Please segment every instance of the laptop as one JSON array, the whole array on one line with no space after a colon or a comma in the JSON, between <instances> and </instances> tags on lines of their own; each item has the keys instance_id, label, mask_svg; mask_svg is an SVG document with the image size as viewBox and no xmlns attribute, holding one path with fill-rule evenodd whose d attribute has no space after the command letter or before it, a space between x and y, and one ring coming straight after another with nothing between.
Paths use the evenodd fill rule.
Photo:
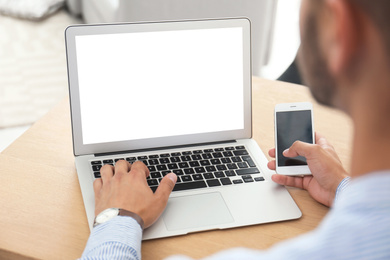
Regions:
<instances>
[{"instance_id":1,"label":"laptop","mask_svg":"<svg viewBox=\"0 0 390 260\"><path fill-rule=\"evenodd\" d=\"M147 179L150 188L155 191L162 177L171 172L176 172L178 181L169 199L166 209L158 221L143 233L143 240L187 234L200 231L231 228L301 218L301 212L285 188L272 182L271 178L272 172L267 169L267 159L252 136L251 91L251 38L249 19L237 19L210 20L86 25L69 26L65 31L73 140L75 162L89 226L92 230L94 218L94 201L93 180L100 177L100 168L105 164L115 165L117 160L142 161L149 167L150 175Z\"/></svg>"}]
</instances>

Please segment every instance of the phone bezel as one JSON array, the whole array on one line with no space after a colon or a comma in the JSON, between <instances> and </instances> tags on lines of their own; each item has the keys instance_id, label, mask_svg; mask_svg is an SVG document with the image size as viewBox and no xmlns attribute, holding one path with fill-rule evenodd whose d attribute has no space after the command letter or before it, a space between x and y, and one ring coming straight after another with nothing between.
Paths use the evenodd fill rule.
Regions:
<instances>
[{"instance_id":1,"label":"phone bezel","mask_svg":"<svg viewBox=\"0 0 390 260\"><path fill-rule=\"evenodd\" d=\"M293 176L302 175L311 175L311 171L307 165L303 166L278 166L278 151L277 128L277 119L276 121L277 112L291 112L296 111L311 110L312 132L313 144L315 144L315 135L313 115L313 105L309 102L299 102L297 103L290 103L278 104L275 106L274 117L274 121L275 149L276 169L276 173L283 175L289 175Z\"/></svg>"}]
</instances>

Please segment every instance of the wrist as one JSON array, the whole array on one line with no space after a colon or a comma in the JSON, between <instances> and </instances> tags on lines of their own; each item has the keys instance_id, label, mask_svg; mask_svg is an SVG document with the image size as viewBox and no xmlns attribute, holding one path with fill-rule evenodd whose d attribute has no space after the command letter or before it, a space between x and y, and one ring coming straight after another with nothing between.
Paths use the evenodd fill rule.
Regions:
<instances>
[{"instance_id":1,"label":"wrist","mask_svg":"<svg viewBox=\"0 0 390 260\"><path fill-rule=\"evenodd\" d=\"M132 212L124 209L120 209L119 212L119 216L122 216L131 217L137 221L137 222L140 226L143 231L144 229L144 222L142 218L137 214L133 212Z\"/></svg>"},{"instance_id":2,"label":"wrist","mask_svg":"<svg viewBox=\"0 0 390 260\"><path fill-rule=\"evenodd\" d=\"M118 208L109 208L104 210L95 217L94 224L93 226L96 227L96 226L106 222L117 216L123 216L130 217L137 221L143 231L144 227L144 222L142 218L137 214L133 212L124 209Z\"/></svg>"}]
</instances>

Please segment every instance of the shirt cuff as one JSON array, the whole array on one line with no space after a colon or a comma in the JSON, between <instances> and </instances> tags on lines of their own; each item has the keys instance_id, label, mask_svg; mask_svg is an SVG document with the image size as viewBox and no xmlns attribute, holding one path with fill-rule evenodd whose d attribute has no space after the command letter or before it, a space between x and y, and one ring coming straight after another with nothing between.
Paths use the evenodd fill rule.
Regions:
<instances>
[{"instance_id":1,"label":"shirt cuff","mask_svg":"<svg viewBox=\"0 0 390 260\"><path fill-rule=\"evenodd\" d=\"M105 251L105 247L109 246L111 244L120 244L128 250L132 254L135 259L141 259L141 250L142 230L139 223L133 218L128 216L117 216L112 219L93 228L88 241L85 249L83 253L83 257L101 256L102 250Z\"/></svg>"},{"instance_id":2,"label":"shirt cuff","mask_svg":"<svg viewBox=\"0 0 390 260\"><path fill-rule=\"evenodd\" d=\"M339 184L336 191L335 197L335 201L337 201L341 192L349 185L351 177L347 177L343 179Z\"/></svg>"}]
</instances>

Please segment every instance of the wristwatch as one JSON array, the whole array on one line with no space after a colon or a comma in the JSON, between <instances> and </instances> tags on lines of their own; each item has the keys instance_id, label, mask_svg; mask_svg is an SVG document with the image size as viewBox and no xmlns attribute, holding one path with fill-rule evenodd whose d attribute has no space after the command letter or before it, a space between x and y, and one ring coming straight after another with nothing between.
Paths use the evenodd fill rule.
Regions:
<instances>
[{"instance_id":1,"label":"wristwatch","mask_svg":"<svg viewBox=\"0 0 390 260\"><path fill-rule=\"evenodd\" d=\"M117 208L108 208L103 211L97 215L94 221L93 227L95 227L100 224L104 223L117 216L127 216L131 217L136 220L141 227L142 231L144 228L144 222L141 217L137 214L123 209Z\"/></svg>"}]
</instances>

